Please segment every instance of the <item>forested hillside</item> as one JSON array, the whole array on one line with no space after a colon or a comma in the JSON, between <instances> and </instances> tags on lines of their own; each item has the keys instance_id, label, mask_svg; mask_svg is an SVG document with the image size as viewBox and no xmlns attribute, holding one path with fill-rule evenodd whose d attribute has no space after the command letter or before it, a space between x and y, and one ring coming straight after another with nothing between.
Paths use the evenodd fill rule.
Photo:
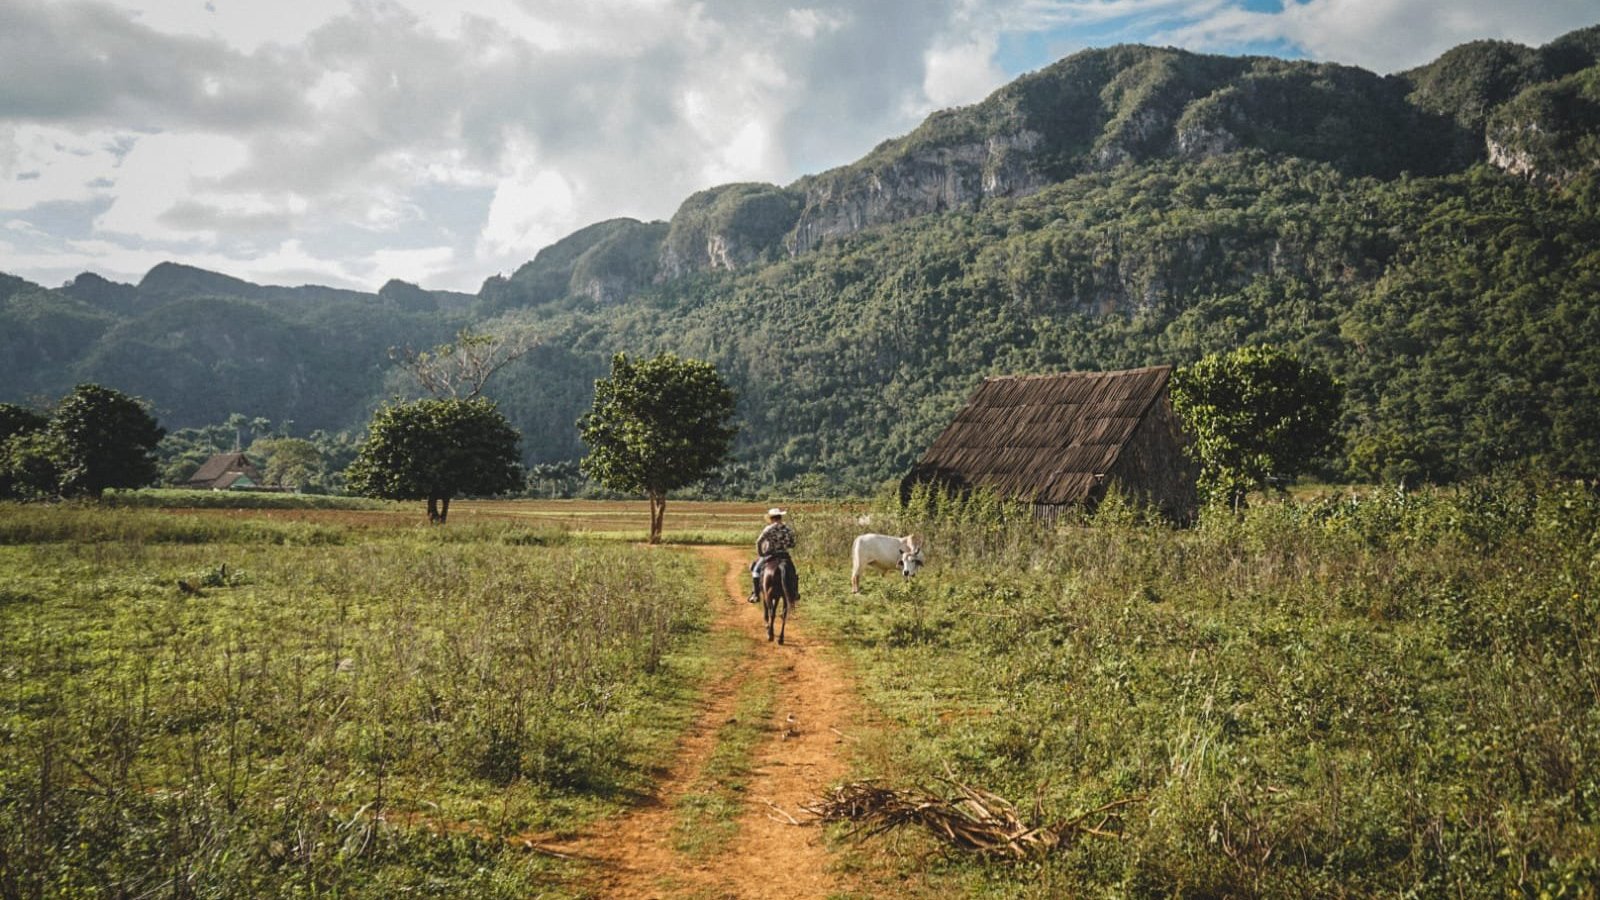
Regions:
<instances>
[{"instance_id":1,"label":"forested hillside","mask_svg":"<svg viewBox=\"0 0 1600 900\"><path fill-rule=\"evenodd\" d=\"M133 287L86 275L55 291L0 278L0 401L63 393L74 381L95 380L150 399L168 428L219 422L230 413L294 420L294 430L360 428L375 402L406 384L390 369L389 346L428 346L465 325L533 324L544 343L503 373L492 392L522 432L531 463L581 456L575 425L611 353L668 350L713 361L737 387L742 427L730 481L747 490L782 484L818 492L865 490L906 468L985 374L1190 362L1205 353L1263 340L1287 344L1346 382L1345 450L1328 465L1333 476L1446 480L1523 460L1585 477L1600 470L1600 29L1591 27L1537 49L1496 42L1469 43L1414 71L1385 77L1347 67L1129 46L1084 52L1012 83L974 107L940 113L852 165L780 186L740 183L695 194L670 222L603 221L547 248L509 277L491 277L476 298L392 282L376 295L320 288L269 288L167 264Z\"/></svg>"}]
</instances>

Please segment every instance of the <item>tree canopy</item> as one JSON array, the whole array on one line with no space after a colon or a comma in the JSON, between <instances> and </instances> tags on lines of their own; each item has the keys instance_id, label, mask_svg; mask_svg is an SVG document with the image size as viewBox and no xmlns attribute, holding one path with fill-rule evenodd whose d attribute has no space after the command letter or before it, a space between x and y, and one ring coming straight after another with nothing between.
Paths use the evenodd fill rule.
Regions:
<instances>
[{"instance_id":1,"label":"tree canopy","mask_svg":"<svg viewBox=\"0 0 1600 900\"><path fill-rule=\"evenodd\" d=\"M430 522L445 523L451 498L460 495L496 495L521 487L523 481L518 434L492 402L481 399L426 399L383 406L373 417L367 438L346 473L349 490L366 496L400 500L426 499Z\"/></svg>"},{"instance_id":2,"label":"tree canopy","mask_svg":"<svg viewBox=\"0 0 1600 900\"><path fill-rule=\"evenodd\" d=\"M95 384L80 384L57 404L48 419L35 412L9 404L0 404L0 496L44 497L55 496L100 496L106 489L139 487L155 482L158 472L155 450L165 432L140 402L118 391Z\"/></svg>"},{"instance_id":3,"label":"tree canopy","mask_svg":"<svg viewBox=\"0 0 1600 900\"><path fill-rule=\"evenodd\" d=\"M1272 345L1257 345L1209 355L1192 365L1175 371L1171 383L1172 404L1193 438L1191 449L1201 468L1199 486L1203 495L1237 504L1247 491L1282 483L1307 470L1316 460L1326 457L1337 445L1335 429L1339 417L1342 389L1329 375L1302 363L1294 354Z\"/></svg>"},{"instance_id":4,"label":"tree canopy","mask_svg":"<svg viewBox=\"0 0 1600 900\"><path fill-rule=\"evenodd\" d=\"M727 459L737 429L731 422L735 404L734 393L712 364L667 353L637 362L620 353L613 356L610 376L596 381L593 408L579 420L580 435L591 451L581 464L584 473L614 491L646 494L651 503L650 542L659 542L666 493L709 478Z\"/></svg>"}]
</instances>

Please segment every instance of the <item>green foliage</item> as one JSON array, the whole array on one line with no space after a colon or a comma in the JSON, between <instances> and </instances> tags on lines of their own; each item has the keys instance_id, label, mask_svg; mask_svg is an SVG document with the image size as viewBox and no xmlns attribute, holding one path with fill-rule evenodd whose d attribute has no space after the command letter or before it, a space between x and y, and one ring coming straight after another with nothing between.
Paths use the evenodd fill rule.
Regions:
<instances>
[{"instance_id":1,"label":"green foliage","mask_svg":"<svg viewBox=\"0 0 1600 900\"><path fill-rule=\"evenodd\" d=\"M262 460L261 470L268 484L292 488L297 491L323 483L326 476L324 455L313 442L302 438L281 437L258 440L251 444L249 452L253 457Z\"/></svg>"},{"instance_id":2,"label":"green foliage","mask_svg":"<svg viewBox=\"0 0 1600 900\"><path fill-rule=\"evenodd\" d=\"M1600 500L1585 485L1507 474L1447 488L1375 491L1255 505L1239 514L1211 507L1191 529L1125 519L1050 527L971 514L961 523L911 510L874 510L873 530L926 533L930 563L913 581L868 583L884 600L848 597L843 550L859 528L852 514L807 517L805 566L818 584L811 609L850 658L882 728L865 735L856 752L865 776L896 787L950 777L1039 809L1039 821L1060 822L1114 800L1134 800L1102 823L1121 839L1085 835L1038 864L1010 866L947 860L929 863L915 837L898 847L904 864L879 890L907 896L1432 896L1583 895L1599 871L1600 721L1592 712L1600 643L1591 622L1600 611L1595 559Z\"/></svg>"},{"instance_id":3,"label":"green foliage","mask_svg":"<svg viewBox=\"0 0 1600 900\"><path fill-rule=\"evenodd\" d=\"M14 497L33 498L89 496L98 498L106 489L139 487L154 482L158 471L154 451L165 433L141 403L119 392L95 384L81 384L57 404L49 419L11 405L0 405L0 424L9 434L0 436L0 498Z\"/></svg>"},{"instance_id":4,"label":"green foliage","mask_svg":"<svg viewBox=\"0 0 1600 900\"><path fill-rule=\"evenodd\" d=\"M430 521L445 522L450 499L459 494L489 496L520 489L524 480L517 447L520 437L493 404L480 398L471 400L427 399L384 406L374 415L367 438L346 473L349 489L356 494L394 500L427 499Z\"/></svg>"},{"instance_id":5,"label":"green foliage","mask_svg":"<svg viewBox=\"0 0 1600 900\"><path fill-rule=\"evenodd\" d=\"M707 615L701 565L681 554L639 554L622 545L539 546L502 540L523 530L338 529L338 540L314 540L329 528L299 523L60 505L0 510L0 533L21 520L46 541L0 541L0 788L0 896L13 897L173 895L196 897L578 896L580 874L509 839L523 833L573 830L646 792L662 756L692 717Z\"/></svg>"},{"instance_id":6,"label":"green foliage","mask_svg":"<svg viewBox=\"0 0 1600 900\"><path fill-rule=\"evenodd\" d=\"M58 435L46 428L18 433L0 445L0 492L0 499L47 500L61 497L61 465L66 456L66 449Z\"/></svg>"},{"instance_id":7,"label":"green foliage","mask_svg":"<svg viewBox=\"0 0 1600 900\"><path fill-rule=\"evenodd\" d=\"M13 498L26 495L33 495L39 482L43 481L47 488L53 486L53 473L42 474L35 471L37 460L48 461L50 454L41 448L34 448L38 441L33 436L43 432L49 421L47 417L27 408L13 404L0 403L0 499Z\"/></svg>"},{"instance_id":8,"label":"green foliage","mask_svg":"<svg viewBox=\"0 0 1600 900\"><path fill-rule=\"evenodd\" d=\"M42 430L49 422L48 417L26 407L7 403L0 403L0 444L17 435Z\"/></svg>"},{"instance_id":9,"label":"green foliage","mask_svg":"<svg viewBox=\"0 0 1600 900\"><path fill-rule=\"evenodd\" d=\"M728 263L739 266L764 258L777 249L800 215L802 199L799 195L770 184L740 183L721 186L696 193L683 202L673 217L661 248L665 274L676 277L723 262L710 260L708 247L716 241L729 255Z\"/></svg>"},{"instance_id":10,"label":"green foliage","mask_svg":"<svg viewBox=\"0 0 1600 900\"><path fill-rule=\"evenodd\" d=\"M655 273L655 256L668 229L663 223L643 223L633 219L619 218L590 225L539 251L533 260L519 267L509 278L494 276L487 280L480 292L479 313L486 315L495 315L517 307L540 306L560 301L583 292L585 285L613 276L619 284L635 288L647 283Z\"/></svg>"},{"instance_id":11,"label":"green foliage","mask_svg":"<svg viewBox=\"0 0 1600 900\"><path fill-rule=\"evenodd\" d=\"M1330 454L1337 444L1336 426L1343 394L1337 382L1316 368L1305 365L1292 353L1271 345L1255 345L1209 356L1173 372L1170 389L1172 405L1193 440L1188 449L1200 465L1199 485L1202 495L1236 506L1248 491L1287 483Z\"/></svg>"},{"instance_id":12,"label":"green foliage","mask_svg":"<svg viewBox=\"0 0 1600 900\"><path fill-rule=\"evenodd\" d=\"M65 496L86 495L98 498L107 488L135 488L155 482L157 475L154 451L165 433L141 403L117 391L94 384L82 384L60 402L53 412L48 430L59 440L62 454L59 463L61 473L60 490Z\"/></svg>"},{"instance_id":13,"label":"green foliage","mask_svg":"<svg viewBox=\"0 0 1600 900\"><path fill-rule=\"evenodd\" d=\"M1600 64L1558 81L1535 85L1494 111L1488 126L1489 137L1504 155L1517 161L1519 168L1530 174L1563 181L1592 168L1600 157Z\"/></svg>"},{"instance_id":14,"label":"green foliage","mask_svg":"<svg viewBox=\"0 0 1600 900\"><path fill-rule=\"evenodd\" d=\"M651 543L660 539L661 513L667 492L704 480L726 461L737 427L730 423L734 410L734 394L712 363L665 354L635 362L620 352L613 357L610 376L596 381L593 408L578 421L579 432L591 451L581 462L582 472L613 491L648 495L652 504Z\"/></svg>"}]
</instances>

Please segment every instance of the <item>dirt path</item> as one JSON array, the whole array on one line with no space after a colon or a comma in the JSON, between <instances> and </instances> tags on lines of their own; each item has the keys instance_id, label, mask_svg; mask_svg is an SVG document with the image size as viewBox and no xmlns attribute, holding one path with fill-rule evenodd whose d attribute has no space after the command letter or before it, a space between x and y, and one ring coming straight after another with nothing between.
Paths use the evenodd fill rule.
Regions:
<instances>
[{"instance_id":1,"label":"dirt path","mask_svg":"<svg viewBox=\"0 0 1600 900\"><path fill-rule=\"evenodd\" d=\"M733 669L710 685L701 714L677 747L675 759L654 798L622 816L599 823L587 835L555 848L591 862L594 892L604 898L822 898L840 890L818 828L791 825L782 813L800 815L798 807L846 775L845 740L859 720L853 687L808 629L804 605L790 618L785 646L767 642L759 606L745 603L749 582L743 551L726 547L700 547L710 578L719 585L714 628L739 635L743 639ZM746 789L740 794L735 836L697 855L680 851L678 800L705 785L702 776L717 749L719 733L734 715L740 694L770 686L774 694L769 721L754 751Z\"/></svg>"}]
</instances>

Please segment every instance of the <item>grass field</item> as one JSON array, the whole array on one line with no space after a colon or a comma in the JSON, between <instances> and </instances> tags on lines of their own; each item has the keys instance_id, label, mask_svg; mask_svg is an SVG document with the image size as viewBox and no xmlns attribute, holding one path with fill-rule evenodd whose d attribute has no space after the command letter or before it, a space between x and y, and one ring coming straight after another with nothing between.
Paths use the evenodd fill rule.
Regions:
<instances>
[{"instance_id":1,"label":"grass field","mask_svg":"<svg viewBox=\"0 0 1600 900\"><path fill-rule=\"evenodd\" d=\"M163 509L173 514L233 518L248 510L252 519L271 522L299 522L355 528L382 528L429 527L421 502L391 502L349 498L290 494L160 490L112 493L111 506ZM456 500L450 505L450 527L515 524L532 528L555 528L595 539L642 541L648 536L649 512L648 501L547 500ZM663 539L669 543L704 544L751 544L762 526L768 503L668 501ZM833 507L821 504L799 504L795 512Z\"/></svg>"},{"instance_id":2,"label":"grass field","mask_svg":"<svg viewBox=\"0 0 1600 900\"><path fill-rule=\"evenodd\" d=\"M1051 857L1022 863L973 861L915 835L836 843L841 868L885 896L1595 896L1600 867L1600 500L1582 488L1506 480L1447 490L1341 492L1205 515L1195 527L1175 531L1113 501L1093 517L1046 528L997 503L872 510L872 530L926 535L929 566L914 581L869 577L863 595L848 594L848 550L863 506L804 505L794 510L804 583L800 628L825 631L846 660L877 726L841 745L857 778L936 788L946 776L1002 794L1042 821L1061 821L1113 801L1127 804ZM516 849L521 838L570 834L647 796L729 644L707 632L705 567L674 548L644 548L645 503L510 501L453 504L450 525L430 528L414 505L292 510L0 506L0 896L564 896L585 891L573 864ZM754 683L715 732L708 773L677 802L665 838L690 860L741 846L732 828L761 718L775 699ZM670 504L668 536L749 545L761 521L762 504Z\"/></svg>"},{"instance_id":3,"label":"grass field","mask_svg":"<svg viewBox=\"0 0 1600 900\"><path fill-rule=\"evenodd\" d=\"M867 697L889 725L857 755L858 772L894 785L939 787L944 775L1000 793L1047 824L1114 801L1128 801L1101 829L1121 837L1084 836L1042 864L980 864L941 856L927 840L867 846L902 871L886 885L920 896L1513 896L1594 897L1600 877L1600 503L1587 489L1505 481L1417 493L1385 491L1258 506L1239 516L1213 509L1191 530L1146 523L1113 502L1094 519L1049 530L992 505L912 516L878 511L888 531L926 533L929 567L911 583L871 579L861 597L847 595L845 558L854 523L837 515L800 523L812 551L802 562L827 593L814 607L852 658Z\"/></svg>"},{"instance_id":4,"label":"grass field","mask_svg":"<svg viewBox=\"0 0 1600 900\"><path fill-rule=\"evenodd\" d=\"M275 520L266 512L181 517L164 510L6 507L0 517L0 808L0 896L280 896L288 894L491 896L520 897L565 890L572 877L558 861L514 848L517 835L562 832L630 804L650 788L663 754L690 714L708 656L703 566L677 552L644 552L616 542L573 542L560 531L499 520L430 529Z\"/></svg>"}]
</instances>

